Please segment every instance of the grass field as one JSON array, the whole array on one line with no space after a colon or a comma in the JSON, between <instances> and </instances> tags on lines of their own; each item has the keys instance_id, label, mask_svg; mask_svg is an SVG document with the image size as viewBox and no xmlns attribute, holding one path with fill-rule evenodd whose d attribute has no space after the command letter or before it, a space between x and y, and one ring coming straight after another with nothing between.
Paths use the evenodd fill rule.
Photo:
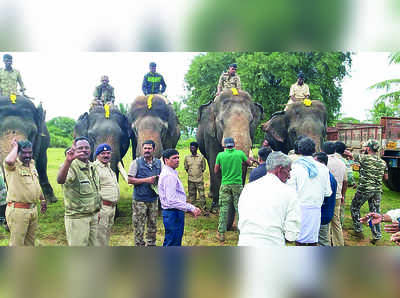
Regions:
<instances>
[{"instance_id":1,"label":"grass field","mask_svg":"<svg viewBox=\"0 0 400 298\"><path fill-rule=\"evenodd\" d=\"M58 199L57 203L49 205L47 213L39 216L39 229L37 235L37 246L67 246L64 224L64 207L61 186L56 183L56 177L58 170L64 159L64 149L50 148L48 151L48 174L50 182ZM218 221L218 217L214 213L207 216L201 216L196 219L186 214L185 233L183 239L183 245L188 246L219 246L221 245L215 237ZM111 243L112 246L133 246L131 200L133 188L120 179L121 198L118 206L122 216L117 218L112 230ZM344 228L345 244L352 246L370 246L369 237L371 237L371 232L367 226L364 227L365 240L360 241L353 237L348 233L352 226L352 222L349 209L351 201L355 193L355 189L349 189L346 198L346 208ZM400 208L400 193L391 192L385 186L381 206L383 211L387 211L395 208ZM183 158L190 153L188 149L180 149L181 163L178 169L179 175L186 189L187 189L187 175L183 168ZM238 238L237 232L227 232L226 237L225 246L236 246ZM162 245L164 234L164 230L161 217L158 217L157 245ZM0 246L8 245L8 233L2 228L0 228ZM379 241L377 245L393 245L390 241L390 235L383 231L383 241ZM130 151L124 158L125 169L128 169L131 159ZM209 182L209 174L207 169L205 176L205 180L206 194L208 194ZM362 215L368 213L368 204L366 203L361 210ZM211 203L211 199L207 199L208 207Z\"/></svg>"}]
</instances>

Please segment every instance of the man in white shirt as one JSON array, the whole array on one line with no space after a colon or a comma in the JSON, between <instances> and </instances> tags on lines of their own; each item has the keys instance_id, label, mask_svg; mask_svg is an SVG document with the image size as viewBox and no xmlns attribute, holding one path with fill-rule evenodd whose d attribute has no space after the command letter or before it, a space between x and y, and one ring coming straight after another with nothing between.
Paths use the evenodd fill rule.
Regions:
<instances>
[{"instance_id":1,"label":"man in white shirt","mask_svg":"<svg viewBox=\"0 0 400 298\"><path fill-rule=\"evenodd\" d=\"M266 161L267 171L267 175L262 177L257 180L246 185L243 190L239 199L238 207L239 219L238 227L240 231L238 246L285 246L285 242L291 242L296 240L300 230L300 212L297 195L293 189L285 184L290 175L291 165L291 160L284 154L278 151L270 153Z\"/></svg>"},{"instance_id":2,"label":"man in white shirt","mask_svg":"<svg viewBox=\"0 0 400 298\"><path fill-rule=\"evenodd\" d=\"M347 169L345 163L335 154L336 148L336 144L333 142L325 142L323 145L323 150L328 156L328 169L333 175L337 182L336 203L334 212L334 216L330 224L330 233L333 246L344 246L344 241L342 228L341 223L340 212L341 206L344 202L347 189Z\"/></svg>"},{"instance_id":3,"label":"man in white shirt","mask_svg":"<svg viewBox=\"0 0 400 298\"><path fill-rule=\"evenodd\" d=\"M311 138L305 137L299 141L298 146L299 154L303 155L292 164L291 178L286 182L295 189L297 193L301 210L301 225L300 234L296 241L296 245L305 246L317 246L321 219L321 207L325 197L330 196L332 192L330 184L329 171L326 166L314 160L312 155L315 151L315 143Z\"/></svg>"}]
</instances>

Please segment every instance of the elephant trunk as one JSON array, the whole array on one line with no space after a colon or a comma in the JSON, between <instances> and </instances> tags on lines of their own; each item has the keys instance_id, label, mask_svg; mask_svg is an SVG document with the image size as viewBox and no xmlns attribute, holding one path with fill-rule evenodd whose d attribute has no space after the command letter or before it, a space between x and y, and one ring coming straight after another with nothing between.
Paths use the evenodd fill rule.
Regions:
<instances>
[{"instance_id":1,"label":"elephant trunk","mask_svg":"<svg viewBox=\"0 0 400 298\"><path fill-rule=\"evenodd\" d=\"M230 137L234 138L235 144L235 148L244 152L248 157L252 145L252 141L250 136L249 119L243 115L236 114L227 121L223 134L223 138ZM222 141L223 144L223 139Z\"/></svg>"},{"instance_id":2,"label":"elephant trunk","mask_svg":"<svg viewBox=\"0 0 400 298\"><path fill-rule=\"evenodd\" d=\"M101 138L97 138L93 150L95 151L97 147L101 144L105 143L110 145L112 149L112 154L111 158L110 165L113 171L117 173L118 166L117 165L120 160L121 162L120 150L120 146L119 139L115 138L115 136L111 135ZM93 151L94 159L96 158L95 153Z\"/></svg>"}]
</instances>

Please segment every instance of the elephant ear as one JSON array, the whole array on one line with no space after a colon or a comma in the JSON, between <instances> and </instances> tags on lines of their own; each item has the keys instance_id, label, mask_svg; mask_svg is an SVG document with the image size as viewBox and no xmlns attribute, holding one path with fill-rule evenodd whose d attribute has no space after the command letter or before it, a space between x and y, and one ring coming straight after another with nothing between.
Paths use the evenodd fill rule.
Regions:
<instances>
[{"instance_id":1,"label":"elephant ear","mask_svg":"<svg viewBox=\"0 0 400 298\"><path fill-rule=\"evenodd\" d=\"M262 129L265 133L265 137L271 145L274 150L283 151L288 138L288 134L287 132L288 126L285 114L274 114L269 121L262 125Z\"/></svg>"},{"instance_id":2,"label":"elephant ear","mask_svg":"<svg viewBox=\"0 0 400 298\"><path fill-rule=\"evenodd\" d=\"M75 124L74 131L74 138L81 136L89 137L88 136L89 117L89 116L87 112L83 113L78 119L77 123Z\"/></svg>"},{"instance_id":3,"label":"elephant ear","mask_svg":"<svg viewBox=\"0 0 400 298\"><path fill-rule=\"evenodd\" d=\"M171 105L168 105L168 111L169 109L168 118L168 135L173 136L175 136L180 132L179 127L179 121L177 116Z\"/></svg>"},{"instance_id":4,"label":"elephant ear","mask_svg":"<svg viewBox=\"0 0 400 298\"><path fill-rule=\"evenodd\" d=\"M264 115L264 110L262 105L254 102L253 106L252 104L251 107L251 112L253 116L253 120L250 124L250 135L252 142L254 139L254 135L257 128L260 120L263 119Z\"/></svg>"},{"instance_id":5,"label":"elephant ear","mask_svg":"<svg viewBox=\"0 0 400 298\"><path fill-rule=\"evenodd\" d=\"M210 137L216 137L215 114L212 101L211 101L206 104L204 104L199 107L198 116L198 124L204 127L204 129Z\"/></svg>"}]
</instances>

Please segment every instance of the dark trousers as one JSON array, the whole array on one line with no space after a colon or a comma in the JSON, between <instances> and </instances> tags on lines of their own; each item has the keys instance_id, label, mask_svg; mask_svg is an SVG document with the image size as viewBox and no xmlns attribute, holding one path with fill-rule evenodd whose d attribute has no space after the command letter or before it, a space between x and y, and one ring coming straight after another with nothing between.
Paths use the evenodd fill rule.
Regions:
<instances>
[{"instance_id":1,"label":"dark trousers","mask_svg":"<svg viewBox=\"0 0 400 298\"><path fill-rule=\"evenodd\" d=\"M162 246L181 246L182 239L184 231L184 223L185 215L184 211L179 210L175 209L163 209L163 220L165 231L165 238Z\"/></svg>"},{"instance_id":2,"label":"dark trousers","mask_svg":"<svg viewBox=\"0 0 400 298\"><path fill-rule=\"evenodd\" d=\"M5 205L0 206L0 224L2 223L6 223L5 211L6 211L7 204L3 204Z\"/></svg>"}]
</instances>

